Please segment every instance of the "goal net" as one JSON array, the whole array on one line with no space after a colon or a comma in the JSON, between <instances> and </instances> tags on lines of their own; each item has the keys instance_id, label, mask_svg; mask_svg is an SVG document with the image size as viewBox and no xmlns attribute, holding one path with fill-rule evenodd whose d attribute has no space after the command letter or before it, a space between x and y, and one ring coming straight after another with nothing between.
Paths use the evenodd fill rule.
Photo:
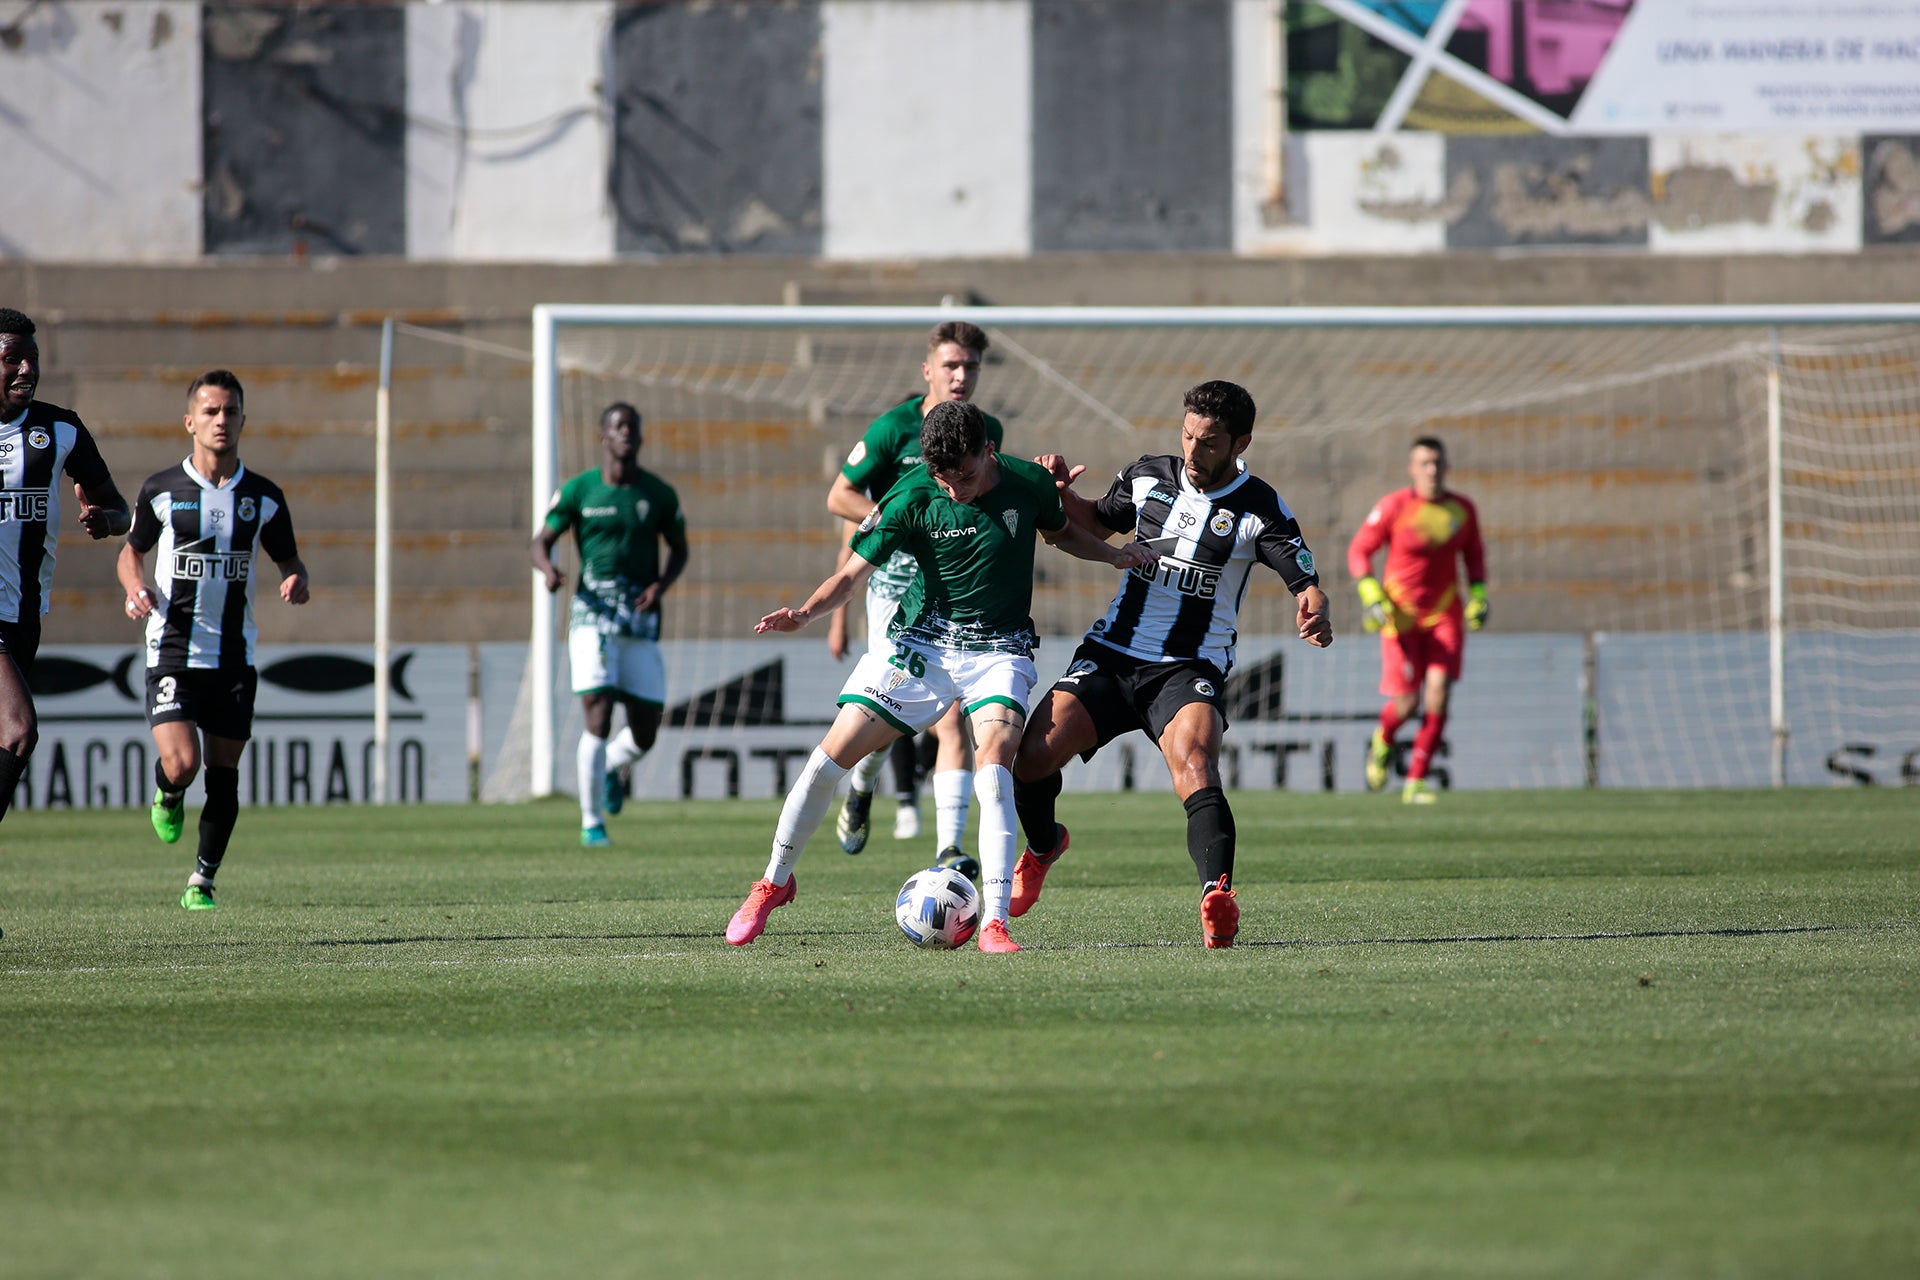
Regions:
<instances>
[{"instance_id":1,"label":"goal net","mask_svg":"<svg viewBox=\"0 0 1920 1280\"><path fill-rule=\"evenodd\" d=\"M1493 622L1473 639L1447 736L1451 786L1708 785L1913 780L1920 764L1920 307L1137 310L551 306L536 309L535 440L537 510L560 480L599 463L598 417L608 403L630 400L646 417L641 463L677 487L688 519L693 561L666 603L669 708L662 746L639 765L635 791L650 795L777 794L827 721L847 669L827 652L824 623L791 638L752 637L752 622L777 605L797 603L832 569L840 530L824 497L847 452L873 417L920 391L926 333L942 319L972 319L991 338L975 400L1003 421L1012 454L1060 453L1089 469L1078 490L1097 497L1120 466L1145 453L1178 453L1183 391L1215 377L1245 384L1261 410L1247 462L1297 513L1332 601L1339 642L1323 654L1292 641L1293 599L1263 575L1241 608L1230 783L1314 788L1358 785L1360 753L1378 705L1379 650L1360 630L1345 546L1377 497L1405 484L1409 441L1431 433L1448 444L1452 486L1476 501L1486 538ZM491 799L570 790L580 714L567 686L563 605L534 588L533 651L508 743L484 790ZM1113 571L1041 549L1033 599L1046 682L1114 591ZM1141 753L1086 774L1083 785L1150 785L1158 754ZM851 616L855 652L865 643L859 607Z\"/></svg>"}]
</instances>

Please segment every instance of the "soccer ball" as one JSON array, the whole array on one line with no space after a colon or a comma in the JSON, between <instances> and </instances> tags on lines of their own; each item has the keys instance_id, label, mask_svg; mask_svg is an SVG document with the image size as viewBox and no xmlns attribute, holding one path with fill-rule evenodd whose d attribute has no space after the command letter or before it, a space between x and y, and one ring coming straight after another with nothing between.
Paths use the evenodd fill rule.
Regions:
<instances>
[{"instance_id":1,"label":"soccer ball","mask_svg":"<svg viewBox=\"0 0 1920 1280\"><path fill-rule=\"evenodd\" d=\"M905 883L898 896L895 909L896 921L907 938L917 946L930 949L951 949L959 947L972 937L979 925L980 903L978 891L967 877L954 868L935 866L914 873Z\"/></svg>"}]
</instances>

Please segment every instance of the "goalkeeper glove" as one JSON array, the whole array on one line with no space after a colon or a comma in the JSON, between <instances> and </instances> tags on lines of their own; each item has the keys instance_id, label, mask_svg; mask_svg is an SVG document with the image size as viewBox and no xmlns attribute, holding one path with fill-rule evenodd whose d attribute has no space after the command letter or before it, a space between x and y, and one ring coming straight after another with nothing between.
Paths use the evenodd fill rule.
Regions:
<instances>
[{"instance_id":1,"label":"goalkeeper glove","mask_svg":"<svg viewBox=\"0 0 1920 1280\"><path fill-rule=\"evenodd\" d=\"M1358 580L1356 587L1363 606L1363 629L1369 633L1380 632L1388 623L1388 608L1385 593L1376 579L1370 576Z\"/></svg>"},{"instance_id":2,"label":"goalkeeper glove","mask_svg":"<svg viewBox=\"0 0 1920 1280\"><path fill-rule=\"evenodd\" d=\"M1465 606L1465 617L1469 630L1478 631L1484 626L1488 616L1489 608L1485 584L1481 583L1470 584L1469 598Z\"/></svg>"}]
</instances>

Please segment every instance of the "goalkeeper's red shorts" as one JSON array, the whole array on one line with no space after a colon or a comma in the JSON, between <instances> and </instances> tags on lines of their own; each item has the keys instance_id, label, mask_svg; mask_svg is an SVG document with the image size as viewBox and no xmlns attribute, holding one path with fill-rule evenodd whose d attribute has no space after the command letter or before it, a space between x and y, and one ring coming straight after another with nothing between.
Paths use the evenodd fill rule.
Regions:
<instances>
[{"instance_id":1,"label":"goalkeeper's red shorts","mask_svg":"<svg viewBox=\"0 0 1920 1280\"><path fill-rule=\"evenodd\" d=\"M1423 688L1426 671L1436 667L1443 668L1451 681L1459 681L1462 671L1465 627L1463 613L1458 608L1442 616L1429 627L1408 627L1396 633L1381 632L1382 672L1380 691L1383 696L1396 697L1415 692Z\"/></svg>"}]
</instances>

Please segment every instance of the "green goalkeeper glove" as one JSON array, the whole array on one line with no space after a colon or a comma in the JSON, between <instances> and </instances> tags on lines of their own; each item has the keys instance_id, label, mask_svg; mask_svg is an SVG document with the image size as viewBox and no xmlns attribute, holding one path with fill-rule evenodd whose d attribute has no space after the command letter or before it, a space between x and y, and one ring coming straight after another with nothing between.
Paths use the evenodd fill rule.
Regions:
<instances>
[{"instance_id":1,"label":"green goalkeeper glove","mask_svg":"<svg viewBox=\"0 0 1920 1280\"><path fill-rule=\"evenodd\" d=\"M1363 629L1369 633L1378 633L1388 624L1388 607L1385 593L1377 580L1369 575L1358 580L1356 587L1363 606Z\"/></svg>"},{"instance_id":2,"label":"green goalkeeper glove","mask_svg":"<svg viewBox=\"0 0 1920 1280\"><path fill-rule=\"evenodd\" d=\"M1489 608L1485 584L1481 583L1470 584L1469 598L1465 606L1465 617L1469 630L1478 631L1484 626L1488 616Z\"/></svg>"}]
</instances>

